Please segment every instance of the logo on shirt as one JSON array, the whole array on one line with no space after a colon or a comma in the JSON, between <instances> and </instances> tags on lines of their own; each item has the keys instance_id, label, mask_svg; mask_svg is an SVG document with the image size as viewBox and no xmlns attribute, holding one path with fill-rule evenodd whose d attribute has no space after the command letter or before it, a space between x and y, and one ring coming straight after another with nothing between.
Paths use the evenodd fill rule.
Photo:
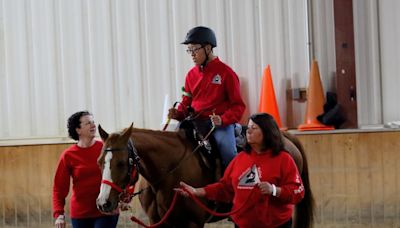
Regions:
<instances>
[{"instance_id":1,"label":"logo on shirt","mask_svg":"<svg viewBox=\"0 0 400 228\"><path fill-rule=\"evenodd\" d=\"M261 182L260 181L258 170L255 164L250 168L252 169L249 169L241 176L239 180L238 187L252 187Z\"/></svg>"},{"instance_id":2,"label":"logo on shirt","mask_svg":"<svg viewBox=\"0 0 400 228\"><path fill-rule=\"evenodd\" d=\"M214 76L212 80L212 83L215 84L221 84L222 82L221 76L217 74L217 75Z\"/></svg>"}]
</instances>

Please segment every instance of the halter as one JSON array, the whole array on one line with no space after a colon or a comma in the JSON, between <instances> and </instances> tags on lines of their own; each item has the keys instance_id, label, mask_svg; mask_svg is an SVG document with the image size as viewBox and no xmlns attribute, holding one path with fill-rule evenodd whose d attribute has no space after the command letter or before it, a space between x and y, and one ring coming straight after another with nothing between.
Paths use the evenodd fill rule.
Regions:
<instances>
[{"instance_id":1,"label":"halter","mask_svg":"<svg viewBox=\"0 0 400 228\"><path fill-rule=\"evenodd\" d=\"M140 157L138 156L136 148L135 148L131 139L129 139L128 142L127 146L128 156L128 171L126 177L128 179L128 183L125 187L124 189L111 182L107 180L103 180L100 182L108 185L115 190L120 193L119 197L121 202L128 203L129 203L134 196L141 193L141 191L134 193L135 186L135 182L131 185L133 179L134 179L138 176L140 168ZM125 150L122 148L107 148L103 151L108 152L112 152Z\"/></svg>"}]
</instances>

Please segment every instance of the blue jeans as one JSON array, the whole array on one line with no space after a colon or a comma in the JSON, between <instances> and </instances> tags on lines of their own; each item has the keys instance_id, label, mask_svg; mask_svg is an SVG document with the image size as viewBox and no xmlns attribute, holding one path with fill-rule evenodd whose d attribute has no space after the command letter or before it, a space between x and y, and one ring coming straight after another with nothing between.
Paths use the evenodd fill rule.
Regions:
<instances>
[{"instance_id":1,"label":"blue jeans","mask_svg":"<svg viewBox=\"0 0 400 228\"><path fill-rule=\"evenodd\" d=\"M93 218L85 218L75 219L71 218L71 221L73 228L114 228L117 226L119 215L112 215L110 216L105 216Z\"/></svg>"},{"instance_id":2,"label":"blue jeans","mask_svg":"<svg viewBox=\"0 0 400 228\"><path fill-rule=\"evenodd\" d=\"M222 161L223 169L225 169L233 158L235 157L237 153L235 136L234 129L234 124L233 124L223 127L218 127L214 130L213 135L220 153Z\"/></svg>"},{"instance_id":3,"label":"blue jeans","mask_svg":"<svg viewBox=\"0 0 400 228\"><path fill-rule=\"evenodd\" d=\"M224 127L216 127L212 135L217 146L221 157L223 169L225 169L233 158L237 155L236 143L235 134L234 130L235 124L231 124ZM209 132L212 127L211 121L208 119L204 120L195 120L194 124L196 128L204 138Z\"/></svg>"}]
</instances>

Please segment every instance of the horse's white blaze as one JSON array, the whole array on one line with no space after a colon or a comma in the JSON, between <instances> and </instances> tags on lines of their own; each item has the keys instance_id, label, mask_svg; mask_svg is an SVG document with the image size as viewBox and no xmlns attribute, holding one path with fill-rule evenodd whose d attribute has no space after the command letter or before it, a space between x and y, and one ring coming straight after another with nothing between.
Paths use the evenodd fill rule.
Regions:
<instances>
[{"instance_id":1,"label":"horse's white blaze","mask_svg":"<svg viewBox=\"0 0 400 228\"><path fill-rule=\"evenodd\" d=\"M111 170L110 165L112 157L112 152L107 152L107 153L105 156L104 163L104 167L102 177L103 180L106 180L112 182L111 175ZM99 205L103 205L106 203L109 196L111 190L111 186L110 186L106 184L102 183L100 189L100 191L97 201Z\"/></svg>"}]
</instances>

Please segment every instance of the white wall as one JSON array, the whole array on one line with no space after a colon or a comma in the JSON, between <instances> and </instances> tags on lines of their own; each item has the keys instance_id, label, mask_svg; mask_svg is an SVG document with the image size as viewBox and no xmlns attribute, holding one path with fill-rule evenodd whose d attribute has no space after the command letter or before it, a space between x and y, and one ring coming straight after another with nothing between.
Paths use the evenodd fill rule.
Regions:
<instances>
[{"instance_id":1,"label":"white wall","mask_svg":"<svg viewBox=\"0 0 400 228\"><path fill-rule=\"evenodd\" d=\"M114 130L126 127L132 121L139 127L159 129L162 119L164 95L169 94L171 103L180 99L185 74L193 64L181 44L188 30L196 25L205 25L215 29L218 41L217 54L237 72L240 78L242 92L248 106L247 114L257 111L262 69L270 64L283 123L285 119L287 81L291 81L292 86L306 87L308 64L306 37L305 1L271 0L248 1L182 0L121 1L101 0L92 1L70 0L0 0L1 32L1 100L1 138L64 136L66 118L75 111L87 109L93 112L97 121L107 129ZM305 104L299 104L294 108L304 112L300 106ZM301 123L301 114L297 121Z\"/></svg>"},{"instance_id":2,"label":"white wall","mask_svg":"<svg viewBox=\"0 0 400 228\"><path fill-rule=\"evenodd\" d=\"M381 71L379 30L378 5L377 0L355 0L353 4L355 39L356 70L357 80L358 114L358 119L359 125L378 124L382 123L384 121L382 117L382 108Z\"/></svg>"},{"instance_id":3,"label":"white wall","mask_svg":"<svg viewBox=\"0 0 400 228\"><path fill-rule=\"evenodd\" d=\"M380 37L381 71L382 82L381 86L382 90L382 100L383 120L386 121L400 120L400 107L398 99L400 95L400 47L399 43L400 39L400 17L399 13L400 7L400 2L395 0L384 0L379 2L379 19Z\"/></svg>"},{"instance_id":4,"label":"white wall","mask_svg":"<svg viewBox=\"0 0 400 228\"><path fill-rule=\"evenodd\" d=\"M400 96L400 78L399 74L400 70L400 47L398 43L400 39L400 17L398 13L400 9L400 2L396 0L354 0L354 5L356 52L356 66L358 94L358 111L359 125L378 124L400 120L400 106L397 100Z\"/></svg>"},{"instance_id":5,"label":"white wall","mask_svg":"<svg viewBox=\"0 0 400 228\"><path fill-rule=\"evenodd\" d=\"M216 31L218 43L215 53L236 71L240 77L242 93L248 107L246 115L257 111L262 69L270 63L279 108L283 125L298 126L304 119L305 103L287 102L286 89L298 87L308 87L309 67L306 0L254 0L250 1L234 0L84 0L0 0L0 139L43 137L58 137L66 135L65 125L67 117L77 110L87 109L93 112L97 121L110 131L121 129L133 122L139 127L160 129L165 95L169 94L171 104L180 98L186 72L193 66L185 51L185 46L180 44L190 28L199 25L209 26ZM400 8L396 0L379 1L379 6L376 0L354 0L358 101L360 123L375 123L399 119L400 107L394 104L394 97L399 96L400 79L396 74L399 67L399 33L397 12ZM335 89L334 79L335 67L333 21L333 4L331 0L316 1L310 0L312 10L310 14L312 19L311 57L318 59L321 77L325 91ZM382 77L382 97L379 84ZM292 122L286 123L288 114Z\"/></svg>"}]
</instances>

